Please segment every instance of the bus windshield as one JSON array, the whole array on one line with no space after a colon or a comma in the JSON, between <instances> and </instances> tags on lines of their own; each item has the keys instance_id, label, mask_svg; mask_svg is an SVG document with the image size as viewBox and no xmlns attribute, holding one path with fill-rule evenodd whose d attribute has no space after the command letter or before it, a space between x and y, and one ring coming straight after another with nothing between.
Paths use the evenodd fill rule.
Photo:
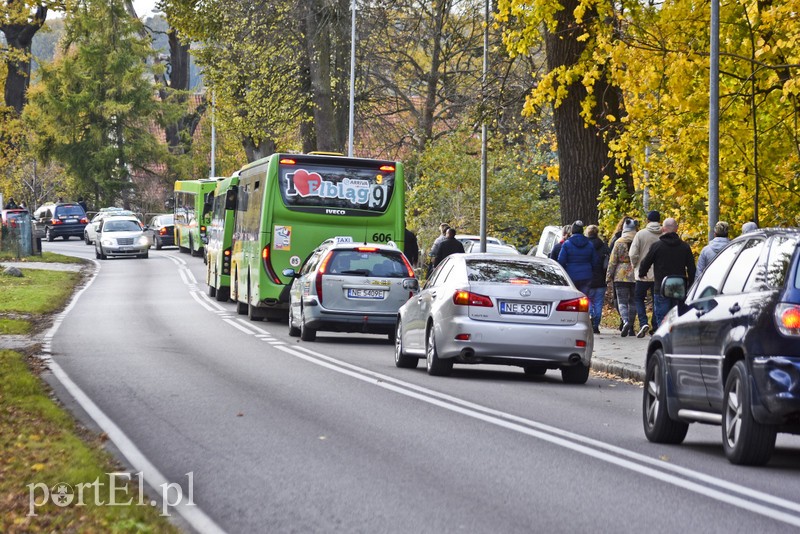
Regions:
<instances>
[{"instance_id":1,"label":"bus windshield","mask_svg":"<svg viewBox=\"0 0 800 534\"><path fill-rule=\"evenodd\" d=\"M381 214L385 212L394 191L395 171L393 166L373 167L363 167L322 165L305 162L294 164L286 164L282 162L279 168L279 180L281 195L285 206L289 209L297 211L319 211L319 208L367 211L373 214Z\"/></svg>"}]
</instances>

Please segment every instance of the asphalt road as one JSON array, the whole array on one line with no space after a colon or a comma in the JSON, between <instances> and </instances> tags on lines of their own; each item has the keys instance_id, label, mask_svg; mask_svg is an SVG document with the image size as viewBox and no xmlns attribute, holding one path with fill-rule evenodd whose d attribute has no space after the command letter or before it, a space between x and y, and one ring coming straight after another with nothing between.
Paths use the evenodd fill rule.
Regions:
<instances>
[{"instance_id":1,"label":"asphalt road","mask_svg":"<svg viewBox=\"0 0 800 534\"><path fill-rule=\"evenodd\" d=\"M229 303L223 305L205 297L203 260L167 249L151 252L148 260L126 259L100 261L100 272L65 316L51 343L53 361L94 405L84 412L59 385L58 395L82 417L104 415L119 432L109 432L134 472L143 468L152 496L163 480L181 484L185 500L190 489L195 506L178 506L188 519L182 526L203 531L254 532L781 532L800 529L800 437L779 435L777 451L767 468L734 467L723 457L719 427L694 425L681 447L647 443L641 428L641 387L592 375L586 386L565 386L556 370L536 378L526 378L520 369L489 366L457 367L450 378L429 377L423 370L395 369L392 344L383 336L319 333L317 342L307 343L288 337L286 323L251 323ZM77 241L45 243L46 250L94 258L93 249Z\"/></svg>"}]
</instances>

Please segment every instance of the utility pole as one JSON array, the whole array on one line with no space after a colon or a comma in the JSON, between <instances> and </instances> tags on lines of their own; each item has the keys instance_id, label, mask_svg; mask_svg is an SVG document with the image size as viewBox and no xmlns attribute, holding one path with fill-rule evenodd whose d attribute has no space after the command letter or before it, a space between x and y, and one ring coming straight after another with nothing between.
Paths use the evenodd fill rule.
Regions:
<instances>
[{"instance_id":1,"label":"utility pole","mask_svg":"<svg viewBox=\"0 0 800 534\"><path fill-rule=\"evenodd\" d=\"M719 19L719 0L711 0L710 75L709 92L710 96L709 107L709 172L708 195L708 231L709 239L713 238L713 229L719 219Z\"/></svg>"},{"instance_id":2,"label":"utility pole","mask_svg":"<svg viewBox=\"0 0 800 534\"><path fill-rule=\"evenodd\" d=\"M487 216L487 177L488 157L487 153L488 133L485 115L486 91L488 64L488 36L489 26L490 0L485 0L485 16L483 52L483 61L481 82L482 112L481 139L481 165L480 188L480 252L486 252Z\"/></svg>"}]
</instances>

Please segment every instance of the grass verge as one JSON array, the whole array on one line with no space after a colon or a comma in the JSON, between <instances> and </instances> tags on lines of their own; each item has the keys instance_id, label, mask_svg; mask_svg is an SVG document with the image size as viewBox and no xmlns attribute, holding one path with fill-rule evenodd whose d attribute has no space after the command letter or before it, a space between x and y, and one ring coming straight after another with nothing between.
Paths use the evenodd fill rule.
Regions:
<instances>
[{"instance_id":1,"label":"grass verge","mask_svg":"<svg viewBox=\"0 0 800 534\"><path fill-rule=\"evenodd\" d=\"M81 274L72 272L26 269L22 268L23 277L0 276L0 313L8 313L47 314L62 309L71 296L74 288L81 279Z\"/></svg>"},{"instance_id":2,"label":"grass verge","mask_svg":"<svg viewBox=\"0 0 800 534\"><path fill-rule=\"evenodd\" d=\"M29 321L22 319L0 317L0 335L25 335L31 333L32 326Z\"/></svg>"},{"instance_id":3,"label":"grass verge","mask_svg":"<svg viewBox=\"0 0 800 534\"><path fill-rule=\"evenodd\" d=\"M87 261L77 257L64 255L46 251L38 256L27 256L18 260L14 251L0 250L0 262L23 264L27 262L60 263L79 264Z\"/></svg>"},{"instance_id":4,"label":"grass verge","mask_svg":"<svg viewBox=\"0 0 800 534\"><path fill-rule=\"evenodd\" d=\"M160 510L146 504L138 505L138 491L133 483L115 491L115 502L122 503L132 500L131 505L103 506L96 503L110 503L109 473L123 471L102 447L102 439L81 430L70 416L49 398L44 384L32 374L21 353L0 350L0 532L179 532L176 528L158 514ZM73 501L64 507L54 503L58 485L69 485L66 495L73 494ZM84 492L83 506L77 504L77 484L91 483L97 480L102 482ZM31 491L34 503L43 503L31 511ZM117 478L117 485L124 485L124 480ZM44 487L50 488L46 499Z\"/></svg>"}]
</instances>

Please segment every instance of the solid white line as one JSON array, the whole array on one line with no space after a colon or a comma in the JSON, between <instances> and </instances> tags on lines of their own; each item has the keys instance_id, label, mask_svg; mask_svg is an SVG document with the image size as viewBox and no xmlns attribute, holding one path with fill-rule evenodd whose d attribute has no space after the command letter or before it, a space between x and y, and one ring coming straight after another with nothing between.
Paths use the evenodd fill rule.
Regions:
<instances>
[{"instance_id":1,"label":"solid white line","mask_svg":"<svg viewBox=\"0 0 800 534\"><path fill-rule=\"evenodd\" d=\"M698 473L586 437L472 403L345 363L302 347L277 347L278 349L312 363L401 394L431 404L543 440L703 495L795 526L800 526L800 518L678 477L661 471L670 470L681 474L773 505L796 511L800 510L799 504L706 475ZM655 465L657 469L592 448L588 445L609 450L614 453L631 458L642 463ZM574 441L588 443L583 445Z\"/></svg>"},{"instance_id":2,"label":"solid white line","mask_svg":"<svg viewBox=\"0 0 800 534\"><path fill-rule=\"evenodd\" d=\"M203 291L198 291L199 295L211 306L216 309L212 311L223 312L228 311L217 302L213 300Z\"/></svg>"},{"instance_id":3,"label":"solid white line","mask_svg":"<svg viewBox=\"0 0 800 534\"><path fill-rule=\"evenodd\" d=\"M48 355L45 359L54 376L82 408L108 436L133 467L135 472L142 472L144 480L155 490L157 495L162 495L159 491L163 485L170 483L144 455L117 425L74 383L63 369ZM173 508L194 528L200 532L210 534L226 532L221 528L196 505L186 505L183 500ZM74 307L80 297L93 283L99 272L99 266L89 281L80 291L75 294L66 308L59 315L60 320L49 329L45 337L51 340L67 313Z\"/></svg>"},{"instance_id":4,"label":"solid white line","mask_svg":"<svg viewBox=\"0 0 800 534\"><path fill-rule=\"evenodd\" d=\"M178 272L182 280L185 285L191 285L190 281L188 279L186 273L186 269L182 268L178 268Z\"/></svg>"},{"instance_id":5,"label":"solid white line","mask_svg":"<svg viewBox=\"0 0 800 534\"><path fill-rule=\"evenodd\" d=\"M186 270L187 275L191 281L191 283L196 284L197 282L196 278L188 267L184 267L185 272Z\"/></svg>"}]
</instances>

